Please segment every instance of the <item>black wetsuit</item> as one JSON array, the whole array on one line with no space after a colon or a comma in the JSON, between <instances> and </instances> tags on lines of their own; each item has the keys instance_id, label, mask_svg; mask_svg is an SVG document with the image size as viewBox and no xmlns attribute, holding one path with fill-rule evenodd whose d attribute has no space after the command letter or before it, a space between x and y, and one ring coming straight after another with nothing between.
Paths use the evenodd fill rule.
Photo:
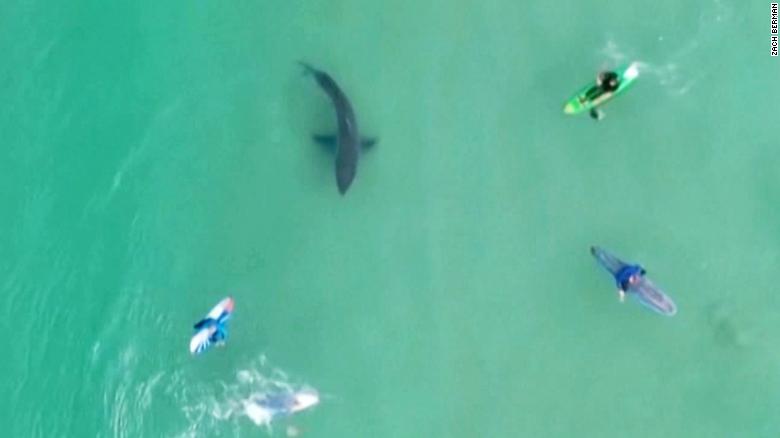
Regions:
<instances>
[{"instance_id":1,"label":"black wetsuit","mask_svg":"<svg viewBox=\"0 0 780 438\"><path fill-rule=\"evenodd\" d=\"M609 71L601 74L601 89L605 92L613 92L617 90L619 86L619 77L615 72Z\"/></svg>"},{"instance_id":2,"label":"black wetsuit","mask_svg":"<svg viewBox=\"0 0 780 438\"><path fill-rule=\"evenodd\" d=\"M607 71L599 74L598 84L590 89L587 93L588 99L592 101L607 93L614 93L619 87L619 77L616 72ZM600 113L595 107L590 109L590 116L596 120L600 119Z\"/></svg>"}]
</instances>

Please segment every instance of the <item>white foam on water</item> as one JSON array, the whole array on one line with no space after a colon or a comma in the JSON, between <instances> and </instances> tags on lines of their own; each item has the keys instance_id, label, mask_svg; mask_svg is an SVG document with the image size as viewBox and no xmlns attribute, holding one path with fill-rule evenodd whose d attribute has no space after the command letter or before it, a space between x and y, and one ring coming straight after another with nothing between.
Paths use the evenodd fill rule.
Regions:
<instances>
[{"instance_id":1,"label":"white foam on water","mask_svg":"<svg viewBox=\"0 0 780 438\"><path fill-rule=\"evenodd\" d=\"M187 428L177 436L184 437L210 435L218 432L225 433L225 428L233 428L233 435L238 435L240 427L246 424L246 418L253 424L266 429L270 434L273 413L254 402L282 392L304 391L304 396L318 393L306 385L295 383L284 371L269 364L265 357L262 356L245 367L236 371L233 378L226 381L206 382L196 387L191 386L181 391L179 395L181 409L187 421ZM308 407L314 404L307 398Z\"/></svg>"},{"instance_id":2,"label":"white foam on water","mask_svg":"<svg viewBox=\"0 0 780 438\"><path fill-rule=\"evenodd\" d=\"M689 93L707 74L695 65L691 65L689 60L695 55L703 53L710 49L706 46L719 32L723 32L722 27L734 19L734 13L731 6L721 0L712 0L711 4L702 7L698 17L698 23L693 31L693 35L688 37L686 41L677 41L662 34L657 36L656 44L663 47L666 54L662 60L652 61L646 59L636 50L631 50L619 45L615 38L608 35L606 43L598 51L599 55L607 60L607 65L602 66L603 69L616 67L631 62L638 62L640 75L646 75L655 79L657 85L668 95L672 97L680 97Z\"/></svg>"},{"instance_id":3,"label":"white foam on water","mask_svg":"<svg viewBox=\"0 0 780 438\"><path fill-rule=\"evenodd\" d=\"M270 427L270 424L273 417L273 413L269 410L255 403L251 402L251 400L246 400L244 406L244 412L256 425Z\"/></svg>"}]
</instances>

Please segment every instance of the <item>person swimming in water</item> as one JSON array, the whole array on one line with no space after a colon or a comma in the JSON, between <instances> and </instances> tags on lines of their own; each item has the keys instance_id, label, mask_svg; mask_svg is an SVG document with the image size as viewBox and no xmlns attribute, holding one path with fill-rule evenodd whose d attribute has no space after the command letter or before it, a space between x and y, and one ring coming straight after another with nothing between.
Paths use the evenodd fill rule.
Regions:
<instances>
[{"instance_id":1,"label":"person swimming in water","mask_svg":"<svg viewBox=\"0 0 780 438\"><path fill-rule=\"evenodd\" d=\"M602 99L606 96L615 92L620 86L618 74L612 71L605 71L598 74L596 80L596 86L591 90L594 95L591 100ZM604 118L604 113L596 107L595 107L590 110L590 116L596 120L600 120Z\"/></svg>"},{"instance_id":2,"label":"person swimming in water","mask_svg":"<svg viewBox=\"0 0 780 438\"><path fill-rule=\"evenodd\" d=\"M618 272L614 274L618 289L619 298L621 302L625 302L626 291L632 286L638 284L642 276L646 275L646 271L639 265L624 265Z\"/></svg>"},{"instance_id":3,"label":"person swimming in water","mask_svg":"<svg viewBox=\"0 0 780 438\"><path fill-rule=\"evenodd\" d=\"M318 404L320 400L318 392L312 388L302 388L298 390L287 389L277 393L269 394L253 397L245 403L245 413L257 424L264 424L268 425L276 418L285 416L289 416L310 408Z\"/></svg>"}]
</instances>

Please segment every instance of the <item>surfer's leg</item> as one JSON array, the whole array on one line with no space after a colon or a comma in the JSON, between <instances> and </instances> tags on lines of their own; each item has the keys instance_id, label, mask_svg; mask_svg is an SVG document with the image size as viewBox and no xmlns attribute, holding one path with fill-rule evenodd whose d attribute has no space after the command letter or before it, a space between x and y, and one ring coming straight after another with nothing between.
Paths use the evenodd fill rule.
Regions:
<instances>
[{"instance_id":1,"label":"surfer's leg","mask_svg":"<svg viewBox=\"0 0 780 438\"><path fill-rule=\"evenodd\" d=\"M590 111L590 116L595 120L601 120L605 117L604 112L597 108L592 108Z\"/></svg>"},{"instance_id":2,"label":"surfer's leg","mask_svg":"<svg viewBox=\"0 0 780 438\"><path fill-rule=\"evenodd\" d=\"M211 336L210 341L214 343L216 346L221 347L225 345L226 335L221 329L217 329L213 335Z\"/></svg>"}]
</instances>

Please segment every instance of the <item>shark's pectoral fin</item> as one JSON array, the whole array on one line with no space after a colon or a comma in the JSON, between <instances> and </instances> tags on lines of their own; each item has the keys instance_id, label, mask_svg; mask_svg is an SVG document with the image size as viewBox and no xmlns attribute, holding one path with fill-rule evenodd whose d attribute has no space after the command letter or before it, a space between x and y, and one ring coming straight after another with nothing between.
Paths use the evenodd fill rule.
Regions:
<instances>
[{"instance_id":1,"label":"shark's pectoral fin","mask_svg":"<svg viewBox=\"0 0 780 438\"><path fill-rule=\"evenodd\" d=\"M315 134L311 136L315 142L330 149L335 149L337 145L337 135L329 135Z\"/></svg>"},{"instance_id":2,"label":"shark's pectoral fin","mask_svg":"<svg viewBox=\"0 0 780 438\"><path fill-rule=\"evenodd\" d=\"M369 149L373 147L377 142L378 144L378 139L376 138L362 138L361 140L361 144L364 150L365 149Z\"/></svg>"}]
</instances>

